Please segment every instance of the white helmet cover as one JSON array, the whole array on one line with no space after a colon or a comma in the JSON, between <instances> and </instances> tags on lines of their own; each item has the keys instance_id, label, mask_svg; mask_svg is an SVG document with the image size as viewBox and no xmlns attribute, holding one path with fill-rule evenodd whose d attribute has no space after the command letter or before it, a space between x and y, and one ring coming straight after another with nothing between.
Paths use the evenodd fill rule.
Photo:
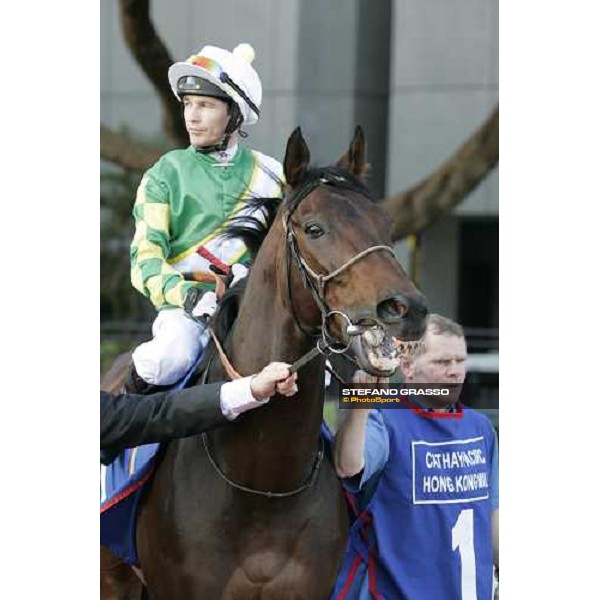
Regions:
<instances>
[{"instance_id":1,"label":"white helmet cover","mask_svg":"<svg viewBox=\"0 0 600 600\"><path fill-rule=\"evenodd\" d=\"M259 116L235 87L238 86L259 111L262 99L262 86L259 76L251 65L255 54L251 45L244 43L238 45L232 52L213 46L206 46L197 54L191 56L184 62L176 62L169 68L168 75L171 88L176 97L181 100L177 85L181 78L187 76L195 76L209 81L221 89L236 102L241 112L245 124L249 125L258 122Z\"/></svg>"}]
</instances>

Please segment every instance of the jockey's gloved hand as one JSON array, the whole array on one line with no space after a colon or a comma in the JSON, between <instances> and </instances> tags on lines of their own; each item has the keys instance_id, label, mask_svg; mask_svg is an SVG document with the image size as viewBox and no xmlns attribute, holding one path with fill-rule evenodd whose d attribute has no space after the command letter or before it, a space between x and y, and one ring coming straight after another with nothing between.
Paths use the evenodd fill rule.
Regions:
<instances>
[{"instance_id":1,"label":"jockey's gloved hand","mask_svg":"<svg viewBox=\"0 0 600 600\"><path fill-rule=\"evenodd\" d=\"M226 283L228 287L231 287L243 279L248 275L249 271L248 267L240 263L236 263L231 266L230 273L228 279Z\"/></svg>"},{"instance_id":2,"label":"jockey's gloved hand","mask_svg":"<svg viewBox=\"0 0 600 600\"><path fill-rule=\"evenodd\" d=\"M217 307L217 300L215 292L211 291L203 292L199 287L193 287L186 294L183 307L185 312L194 319L202 323L206 323L209 317L213 315Z\"/></svg>"},{"instance_id":3,"label":"jockey's gloved hand","mask_svg":"<svg viewBox=\"0 0 600 600\"><path fill-rule=\"evenodd\" d=\"M217 298L215 292L211 291L206 291L202 296L195 306L192 311L192 315L196 317L209 317L213 315L216 310L217 306Z\"/></svg>"}]
</instances>

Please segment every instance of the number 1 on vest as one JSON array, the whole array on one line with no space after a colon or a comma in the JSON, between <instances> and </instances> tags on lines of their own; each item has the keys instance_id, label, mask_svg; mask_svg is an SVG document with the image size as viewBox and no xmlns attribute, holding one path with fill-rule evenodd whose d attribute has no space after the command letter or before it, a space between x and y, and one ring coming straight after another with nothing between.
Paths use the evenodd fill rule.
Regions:
<instances>
[{"instance_id":1,"label":"number 1 on vest","mask_svg":"<svg viewBox=\"0 0 600 600\"><path fill-rule=\"evenodd\" d=\"M455 524L452 530L452 550L458 550L460 554L461 564L461 594L462 600L477 600L476 585L476 569L474 545L473 509L466 509L461 511Z\"/></svg>"}]
</instances>

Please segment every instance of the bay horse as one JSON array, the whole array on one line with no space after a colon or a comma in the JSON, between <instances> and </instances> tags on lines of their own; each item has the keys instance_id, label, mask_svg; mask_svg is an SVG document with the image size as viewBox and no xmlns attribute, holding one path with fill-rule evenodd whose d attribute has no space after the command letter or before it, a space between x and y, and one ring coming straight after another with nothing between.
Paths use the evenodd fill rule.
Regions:
<instances>
[{"instance_id":1,"label":"bay horse","mask_svg":"<svg viewBox=\"0 0 600 600\"><path fill-rule=\"evenodd\" d=\"M283 201L254 199L257 207L263 206L266 221L232 225L230 235L242 236L256 257L247 280L229 289L211 323L230 362L241 375L255 373L272 360L293 363L319 345L320 352L298 370L298 394L291 398L273 397L270 402L205 435L170 441L140 508L137 524L137 545L143 575L152 600L326 600L331 593L347 539L348 515L342 488L330 461L323 459L323 442L320 435L324 397L324 351L345 351L363 371L387 377L395 366L392 336L409 341L421 338L427 311L424 299L405 274L391 251L391 219L372 199L364 182L366 170L366 144L362 130L358 127L347 153L333 167L309 168L310 152L298 127L288 140L284 162L287 195ZM219 356L209 346L205 355L212 356L204 382L228 379Z\"/></svg>"}]
</instances>

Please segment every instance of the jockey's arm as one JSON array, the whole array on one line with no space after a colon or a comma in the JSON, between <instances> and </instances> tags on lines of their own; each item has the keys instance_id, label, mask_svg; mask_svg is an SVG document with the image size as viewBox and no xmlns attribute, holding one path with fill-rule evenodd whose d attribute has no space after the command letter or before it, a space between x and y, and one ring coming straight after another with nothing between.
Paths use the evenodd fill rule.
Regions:
<instances>
[{"instance_id":1,"label":"jockey's arm","mask_svg":"<svg viewBox=\"0 0 600 600\"><path fill-rule=\"evenodd\" d=\"M214 289L214 284L186 281L183 275L169 264L167 260L170 252L170 206L168 197L154 178L146 173L139 186L133 211L135 222L135 234L130 248L131 270L131 280L134 287L150 300L157 309L167 306L183 307L186 294L191 288L198 287L205 291Z\"/></svg>"}]
</instances>

